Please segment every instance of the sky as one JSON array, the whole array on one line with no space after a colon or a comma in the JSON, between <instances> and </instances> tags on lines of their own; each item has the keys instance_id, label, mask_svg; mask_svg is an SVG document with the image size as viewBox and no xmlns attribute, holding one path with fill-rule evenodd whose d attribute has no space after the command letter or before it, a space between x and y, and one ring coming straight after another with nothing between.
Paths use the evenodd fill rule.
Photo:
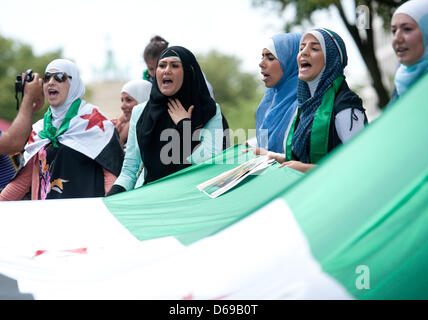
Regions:
<instances>
[{"instance_id":1,"label":"sky","mask_svg":"<svg viewBox=\"0 0 428 320\"><path fill-rule=\"evenodd\" d=\"M158 34L165 38L171 45L182 45L196 54L202 54L214 49L226 54L232 54L242 59L242 70L260 75L259 63L263 44L272 36L283 31L284 20L292 15L291 10L282 16L266 7L262 8L254 8L251 4L251 0L218 0L214 1L200 0L157 0L153 1L139 0L122 0L118 1L96 0L75 0L71 1L55 0L28 0L12 1L0 0L0 35L30 44L37 55L62 48L64 58L72 59L79 66L83 80L87 83L99 80L106 60L106 49L113 49L116 66L122 71L125 78L131 79L140 77L145 65L141 55L144 48L152 36ZM327 27L339 33L344 39L347 45L350 64L347 71L350 81L360 78L365 69L360 56L337 13L332 11L317 13L314 17L316 27ZM346 4L351 2L342 0Z\"/></svg>"}]
</instances>

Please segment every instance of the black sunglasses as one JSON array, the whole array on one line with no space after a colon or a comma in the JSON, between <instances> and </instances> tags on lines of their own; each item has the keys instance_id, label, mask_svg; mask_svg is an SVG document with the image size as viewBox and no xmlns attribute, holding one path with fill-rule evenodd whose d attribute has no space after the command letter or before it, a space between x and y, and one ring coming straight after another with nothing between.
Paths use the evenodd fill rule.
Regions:
<instances>
[{"instance_id":1,"label":"black sunglasses","mask_svg":"<svg viewBox=\"0 0 428 320\"><path fill-rule=\"evenodd\" d=\"M60 82L64 82L68 79L72 79L72 77L66 73L64 72L53 72L55 73L46 72L43 78L43 82L45 83L49 82L52 76L53 76L56 81Z\"/></svg>"}]
</instances>

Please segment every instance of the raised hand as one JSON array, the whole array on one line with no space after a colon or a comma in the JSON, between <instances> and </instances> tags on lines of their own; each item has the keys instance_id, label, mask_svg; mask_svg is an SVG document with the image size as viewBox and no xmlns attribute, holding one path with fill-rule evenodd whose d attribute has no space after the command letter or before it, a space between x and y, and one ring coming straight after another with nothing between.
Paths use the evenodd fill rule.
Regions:
<instances>
[{"instance_id":1,"label":"raised hand","mask_svg":"<svg viewBox=\"0 0 428 320\"><path fill-rule=\"evenodd\" d=\"M175 124L178 124L181 120L186 119L191 119L192 113L194 107L193 105L189 107L188 111L185 110L181 103L178 99L169 99L168 106L168 112L171 118Z\"/></svg>"}]
</instances>

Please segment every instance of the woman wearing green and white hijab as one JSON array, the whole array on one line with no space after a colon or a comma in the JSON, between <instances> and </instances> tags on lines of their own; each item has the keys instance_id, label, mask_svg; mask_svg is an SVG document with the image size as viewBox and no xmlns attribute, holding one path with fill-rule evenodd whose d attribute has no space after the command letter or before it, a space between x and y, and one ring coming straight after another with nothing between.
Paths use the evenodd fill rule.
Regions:
<instances>
[{"instance_id":1,"label":"woman wearing green and white hijab","mask_svg":"<svg viewBox=\"0 0 428 320\"><path fill-rule=\"evenodd\" d=\"M75 198L104 196L109 190L115 178L120 172L121 165L123 161L123 152L113 125L96 106L92 105L81 99L85 92L85 87L80 77L79 70L73 62L63 59L56 59L47 66L43 80L43 90L49 106L44 118L35 123L24 153L25 166L13 181L7 185L0 195L0 200L21 200L31 189L31 196L32 200L41 199Z\"/></svg>"}]
</instances>

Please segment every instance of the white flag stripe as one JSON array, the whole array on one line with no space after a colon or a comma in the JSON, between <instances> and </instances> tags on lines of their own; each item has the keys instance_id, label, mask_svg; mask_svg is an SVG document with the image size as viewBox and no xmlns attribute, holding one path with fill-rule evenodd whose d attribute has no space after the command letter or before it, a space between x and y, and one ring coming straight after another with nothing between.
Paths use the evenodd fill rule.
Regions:
<instances>
[{"instance_id":1,"label":"white flag stripe","mask_svg":"<svg viewBox=\"0 0 428 320\"><path fill-rule=\"evenodd\" d=\"M279 199L232 226L212 236L199 241L187 247L183 247L174 239L166 238L140 242L131 240L127 233L106 217L105 208L94 214L94 219L89 219L89 223L101 241L96 241L89 235L84 235L91 228L81 228L82 235L76 235L80 241L61 240L69 250L70 244L89 247L88 254L82 255L57 251L35 258L14 257L14 252L0 251L0 272L17 279L22 292L29 292L39 299L215 299L346 299L352 298L341 285L321 270L319 263L313 257L306 239L284 201ZM86 207L101 207L95 199L87 200L74 200L66 205L69 209L68 214L82 209L71 209L72 205L82 204ZM78 229L79 219L82 224L86 223L88 213L75 216L74 228ZM30 236L38 237L36 232ZM73 237L71 233L64 238ZM112 239L119 239L116 244ZM45 214L44 221L49 220ZM74 220L63 216L69 221Z\"/></svg>"},{"instance_id":2,"label":"white flag stripe","mask_svg":"<svg viewBox=\"0 0 428 320\"><path fill-rule=\"evenodd\" d=\"M142 288L138 278L144 275L148 280L144 281L145 285L153 281L152 287L162 285L163 282L159 283L159 277L151 278L156 270L151 270L150 266L156 264L167 256L180 254L180 252L186 248L174 238L169 237L161 239L152 240L115 247L93 248L86 254L81 255L77 254L61 255L57 252L48 253L32 258L5 256L4 252L0 252L0 272L10 277L18 280L19 289L23 293L32 293L36 299L137 299L142 297L142 290L147 296L149 288ZM152 272L146 274L146 270Z\"/></svg>"},{"instance_id":3,"label":"white flag stripe","mask_svg":"<svg viewBox=\"0 0 428 320\"><path fill-rule=\"evenodd\" d=\"M218 293L229 294L226 299L347 299L351 298L344 288L328 275L323 272L319 264L312 255L306 238L296 221L291 211L282 199L276 199L247 218L212 237L201 240L189 248L189 257L193 259L194 269L188 276L196 293L205 293L201 298L213 297L212 293L210 288L222 288Z\"/></svg>"},{"instance_id":4,"label":"white flag stripe","mask_svg":"<svg viewBox=\"0 0 428 320\"><path fill-rule=\"evenodd\" d=\"M2 202L0 206L0 247L13 248L25 248L31 250L52 250L71 249L90 246L106 246L117 243L137 241L111 214L105 206L101 198L90 198L86 199L69 199L59 200Z\"/></svg>"}]
</instances>

